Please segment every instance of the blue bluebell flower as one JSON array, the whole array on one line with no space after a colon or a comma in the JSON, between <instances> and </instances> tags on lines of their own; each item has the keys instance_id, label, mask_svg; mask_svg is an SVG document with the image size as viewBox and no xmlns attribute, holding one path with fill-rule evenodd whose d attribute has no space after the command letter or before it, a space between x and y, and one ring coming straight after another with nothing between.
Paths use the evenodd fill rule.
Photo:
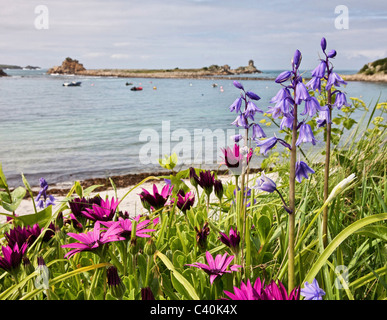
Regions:
<instances>
[{"instance_id":1,"label":"blue bluebell flower","mask_svg":"<svg viewBox=\"0 0 387 320\"><path fill-rule=\"evenodd\" d=\"M253 124L252 127L252 138L253 140L263 138L267 137L266 136L265 132L263 130L259 125L260 124Z\"/></svg>"},{"instance_id":2,"label":"blue bluebell flower","mask_svg":"<svg viewBox=\"0 0 387 320\"><path fill-rule=\"evenodd\" d=\"M326 126L327 123L331 123L330 114L329 110L325 110L327 111L321 111L320 110L319 115L316 119L317 126L320 128Z\"/></svg>"},{"instance_id":3,"label":"blue bluebell flower","mask_svg":"<svg viewBox=\"0 0 387 320\"><path fill-rule=\"evenodd\" d=\"M271 193L275 191L276 189L276 183L271 179L264 174L264 172L262 172L260 177L257 180L257 181L256 185L251 188L253 189L257 189Z\"/></svg>"},{"instance_id":4,"label":"blue bluebell flower","mask_svg":"<svg viewBox=\"0 0 387 320\"><path fill-rule=\"evenodd\" d=\"M296 142L296 146L298 146L302 143L306 143L309 142L315 145L317 141L314 137L313 132L310 125L305 123L302 123L299 130L299 136Z\"/></svg>"},{"instance_id":5,"label":"blue bluebell flower","mask_svg":"<svg viewBox=\"0 0 387 320\"><path fill-rule=\"evenodd\" d=\"M296 164L296 179L300 184L303 178L307 179L309 178L308 174L313 174L316 172L308 166L304 161L298 161Z\"/></svg>"},{"instance_id":6,"label":"blue bluebell flower","mask_svg":"<svg viewBox=\"0 0 387 320\"><path fill-rule=\"evenodd\" d=\"M291 148L291 146L283 140L278 138L274 136L275 137L268 138L264 140L256 140L256 144L259 148L260 146L260 153L266 155L268 154L266 153L270 150L279 142L290 150Z\"/></svg>"},{"instance_id":7,"label":"blue bluebell flower","mask_svg":"<svg viewBox=\"0 0 387 320\"><path fill-rule=\"evenodd\" d=\"M334 106L335 106L339 109L341 109L342 106L350 106L346 99L346 95L343 92L339 91L335 91L336 94Z\"/></svg>"},{"instance_id":8,"label":"blue bluebell flower","mask_svg":"<svg viewBox=\"0 0 387 320\"><path fill-rule=\"evenodd\" d=\"M347 85L347 82L342 79L341 76L334 72L333 72L329 75L326 86L326 90L329 90L333 86L337 87L341 85Z\"/></svg>"},{"instance_id":9,"label":"blue bluebell flower","mask_svg":"<svg viewBox=\"0 0 387 320\"><path fill-rule=\"evenodd\" d=\"M240 97L238 98L237 98L229 108L231 112L236 111L238 114L240 111L240 110L242 103L242 98Z\"/></svg>"},{"instance_id":10,"label":"blue bluebell flower","mask_svg":"<svg viewBox=\"0 0 387 320\"><path fill-rule=\"evenodd\" d=\"M326 295L325 294L325 291L319 287L318 283L316 279L314 279L310 285L307 281L306 283L305 281L304 288L302 288L300 294L305 297L305 300L322 300L322 296Z\"/></svg>"}]
</instances>

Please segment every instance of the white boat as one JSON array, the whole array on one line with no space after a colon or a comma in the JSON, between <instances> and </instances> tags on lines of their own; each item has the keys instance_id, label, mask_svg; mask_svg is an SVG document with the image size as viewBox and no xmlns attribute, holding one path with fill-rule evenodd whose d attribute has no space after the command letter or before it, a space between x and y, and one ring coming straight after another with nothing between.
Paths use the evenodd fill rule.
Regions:
<instances>
[{"instance_id":1,"label":"white boat","mask_svg":"<svg viewBox=\"0 0 387 320\"><path fill-rule=\"evenodd\" d=\"M64 83L63 82L63 86L68 86L66 87L71 86L80 86L81 84L81 82L77 82L73 81L74 82Z\"/></svg>"}]
</instances>

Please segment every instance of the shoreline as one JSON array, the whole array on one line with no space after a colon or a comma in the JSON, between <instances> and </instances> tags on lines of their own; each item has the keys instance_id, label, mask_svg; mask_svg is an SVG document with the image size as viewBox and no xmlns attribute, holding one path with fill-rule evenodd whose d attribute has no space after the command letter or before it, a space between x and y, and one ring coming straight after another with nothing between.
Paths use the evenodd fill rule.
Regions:
<instances>
[{"instance_id":1,"label":"shoreline","mask_svg":"<svg viewBox=\"0 0 387 320\"><path fill-rule=\"evenodd\" d=\"M107 177L98 177L81 180L76 179L72 181L49 184L48 193L54 196L65 196L69 192L75 181L79 181L80 184L84 189L94 185L102 185L94 190L96 192L109 190L113 190L110 179L113 181L117 189L125 188L136 185L146 178L151 176L158 177L171 175L173 171L164 171L160 170L158 171L154 171L114 175ZM219 176L224 176L228 174L228 169L207 169L215 172ZM31 186L34 196L38 194L40 187L35 185ZM263 170L260 168L250 168L250 173L257 173ZM145 183L161 181L158 179L151 179L146 181ZM31 198L27 191L25 199Z\"/></svg>"},{"instance_id":2,"label":"shoreline","mask_svg":"<svg viewBox=\"0 0 387 320\"><path fill-rule=\"evenodd\" d=\"M257 77L252 77L244 76L236 74L226 74L206 72L187 72L175 71L145 72L138 72L130 70L120 69L113 69L109 70L101 69L93 69L73 73L78 76L105 77L128 78L139 78L162 79L201 79L214 80L218 79L229 80L275 80L275 78ZM55 73L47 73L52 75Z\"/></svg>"},{"instance_id":3,"label":"shoreline","mask_svg":"<svg viewBox=\"0 0 387 320\"><path fill-rule=\"evenodd\" d=\"M157 176L167 175L169 173L155 172L153 175L150 171L149 173L133 174L118 176L112 176L111 178L116 185L117 195L111 185L109 180L104 178L88 179L80 182L83 188L97 184L104 184L101 187L94 189L90 196L91 197L98 194L103 198L107 197L110 198L114 197L123 201L120 204L120 211L124 212L128 212L130 216L134 216L146 213L146 210L143 208L139 194L143 188L151 192L153 184L155 184L159 190L166 184L163 180L149 180L128 193L134 187L145 178L152 175L156 177ZM67 188L56 188L57 185L50 185L46 194L55 196L55 203L53 207L53 213L60 205L64 201L67 194L73 185L73 184ZM28 192L27 192L16 211L17 216L18 215L34 214L32 200ZM228 174L228 169L224 170L214 170L217 174L217 178L221 180L223 184L233 181L234 177L230 174ZM194 188L191 184L189 178L184 178L183 180L193 192ZM41 187L31 187L35 198ZM251 174L256 173L261 171L261 169L253 168L249 170ZM4 223L6 219L4 216L0 216L0 223ZM211 199L215 199L215 194L211 194Z\"/></svg>"},{"instance_id":4,"label":"shoreline","mask_svg":"<svg viewBox=\"0 0 387 320\"><path fill-rule=\"evenodd\" d=\"M109 77L124 78L138 78L161 79L189 79L222 80L243 80L266 81L274 81L275 77L262 77L246 76L235 74L219 74L208 72L191 72L175 71L137 72L132 70L120 69L92 69L83 71L76 72L72 75L81 76ZM358 74L351 74L347 75L339 74L346 81L374 82L387 83L387 74L376 74L372 75ZM310 77L305 77L304 80L310 80ZM48 73L49 75L53 75L55 73Z\"/></svg>"}]
</instances>

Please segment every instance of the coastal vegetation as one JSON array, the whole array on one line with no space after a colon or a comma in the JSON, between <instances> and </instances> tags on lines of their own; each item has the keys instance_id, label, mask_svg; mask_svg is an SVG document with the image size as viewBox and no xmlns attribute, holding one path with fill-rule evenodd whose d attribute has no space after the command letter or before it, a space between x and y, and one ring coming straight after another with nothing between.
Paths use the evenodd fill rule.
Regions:
<instances>
[{"instance_id":1,"label":"coastal vegetation","mask_svg":"<svg viewBox=\"0 0 387 320\"><path fill-rule=\"evenodd\" d=\"M279 92L270 100L270 107L260 103L259 92L253 92L239 81L234 81L235 100L225 107L225 112L232 112L236 117L232 125L244 129L244 134L232 137L235 145L223 149L223 167L233 179L223 184L219 171L193 167L175 171L179 160L175 153L159 160L160 165L171 172L162 176L150 176L128 189L125 195L118 198L114 179L109 180L117 196L108 199L92 194L99 185L84 187L77 180L54 212L53 205L56 201L45 179L40 179L40 191L35 194L22 173L23 185L11 190L0 165L0 212L8 221L0 226L2 249L0 256L0 300L300 300L387 300L387 200L387 137L386 128L387 102L377 101L370 105L357 98L346 96L344 88L348 84L335 72L332 60L337 54L335 50L327 50L327 42L324 37L319 43L324 57L312 72L312 78L306 81L300 72L302 53L296 50L288 70L281 72L275 80ZM136 192L143 205L143 214L135 216L120 209L120 204L129 194ZM30 215L18 215L18 207L27 194L32 198ZM327 146L316 155L305 152L306 147L315 144L316 140L324 141ZM268 138L261 125L268 120L278 128L278 134ZM253 172L250 167L252 157L263 157L260 173ZM157 180L161 183L149 189L143 188L145 181ZM361 119L352 117L355 111L363 113Z\"/></svg>"},{"instance_id":2,"label":"coastal vegetation","mask_svg":"<svg viewBox=\"0 0 387 320\"><path fill-rule=\"evenodd\" d=\"M364 65L362 69L360 69L359 73L363 73L367 75L372 75L377 73L386 74L387 74L387 58L383 58L385 59L380 59L370 63Z\"/></svg>"}]
</instances>

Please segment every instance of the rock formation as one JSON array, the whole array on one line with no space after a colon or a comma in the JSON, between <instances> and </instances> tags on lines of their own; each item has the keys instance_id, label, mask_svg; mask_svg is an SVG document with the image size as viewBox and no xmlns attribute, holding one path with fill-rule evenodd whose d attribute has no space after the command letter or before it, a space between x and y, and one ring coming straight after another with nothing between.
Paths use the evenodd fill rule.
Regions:
<instances>
[{"instance_id":1,"label":"rock formation","mask_svg":"<svg viewBox=\"0 0 387 320\"><path fill-rule=\"evenodd\" d=\"M232 70L232 73L237 74L244 74L259 73L263 73L255 67L254 62L253 60L249 60L248 66L243 67L243 66L240 67L234 70Z\"/></svg>"},{"instance_id":2,"label":"rock formation","mask_svg":"<svg viewBox=\"0 0 387 320\"><path fill-rule=\"evenodd\" d=\"M1 68L0 71L0 77L7 76L8 76Z\"/></svg>"},{"instance_id":3,"label":"rock formation","mask_svg":"<svg viewBox=\"0 0 387 320\"><path fill-rule=\"evenodd\" d=\"M51 68L46 72L49 74L76 74L83 71L86 71L82 63L81 65L78 60L72 59L68 57L63 62L61 66L55 66Z\"/></svg>"}]
</instances>

